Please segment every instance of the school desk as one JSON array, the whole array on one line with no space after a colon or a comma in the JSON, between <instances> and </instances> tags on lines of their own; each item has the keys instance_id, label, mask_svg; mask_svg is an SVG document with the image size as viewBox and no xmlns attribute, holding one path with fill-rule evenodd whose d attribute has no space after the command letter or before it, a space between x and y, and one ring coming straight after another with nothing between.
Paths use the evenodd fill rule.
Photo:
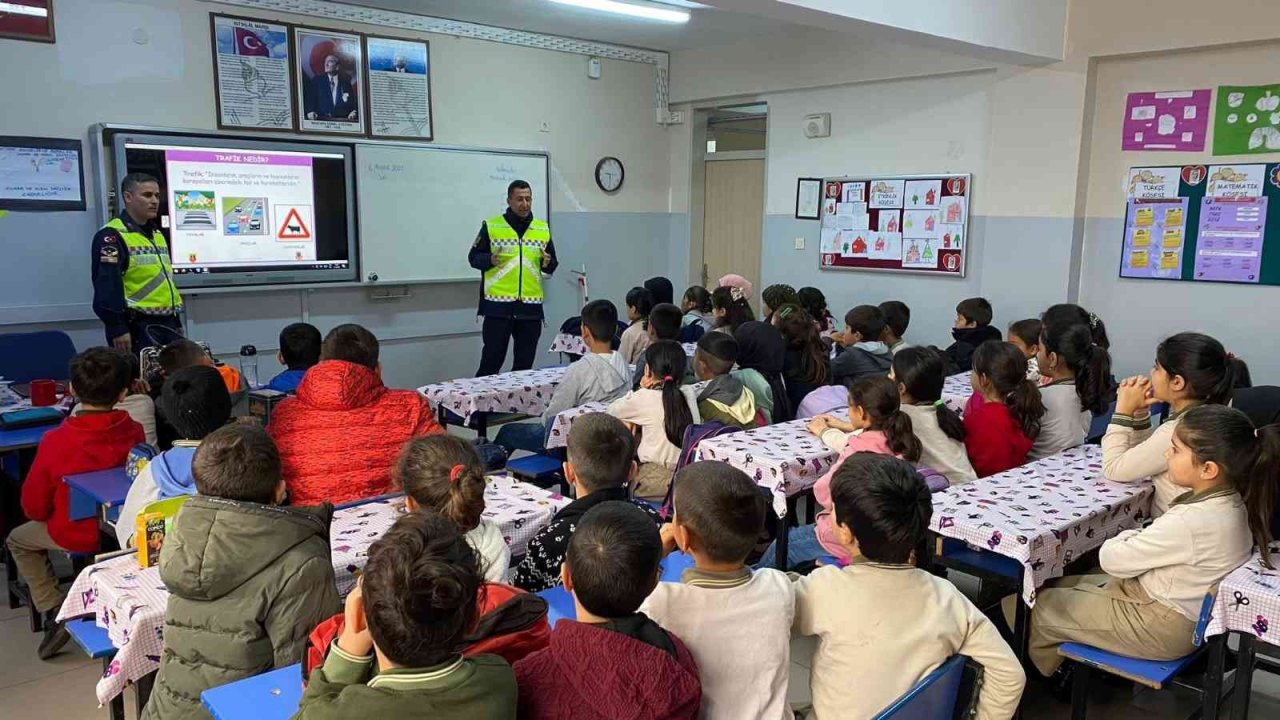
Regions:
<instances>
[{"instance_id":1,"label":"school desk","mask_svg":"<svg viewBox=\"0 0 1280 720\"><path fill-rule=\"evenodd\" d=\"M579 418L587 414L607 411L608 402L590 402L577 407L566 409L554 417L549 428L546 443L548 449L567 447L567 440L569 432L574 422ZM707 384L707 380L690 385L694 392L699 393Z\"/></svg>"},{"instance_id":2,"label":"school desk","mask_svg":"<svg viewBox=\"0 0 1280 720\"><path fill-rule=\"evenodd\" d=\"M75 520L97 518L103 523L114 523L125 500L131 483L123 466L100 471L68 475L62 479L69 487L69 518Z\"/></svg>"},{"instance_id":3,"label":"school desk","mask_svg":"<svg viewBox=\"0 0 1280 720\"><path fill-rule=\"evenodd\" d=\"M560 384L567 368L557 367L510 372L475 378L464 378L418 387L418 392L426 397L435 406L442 425L461 417L461 424L474 426L481 437L486 437L488 417L495 414L539 415L546 409L556 386Z\"/></svg>"},{"instance_id":4,"label":"school desk","mask_svg":"<svg viewBox=\"0 0 1280 720\"><path fill-rule=\"evenodd\" d=\"M1219 585L1210 621L1205 632L1206 638L1233 632L1239 639L1238 659L1231 717L1235 720L1248 719L1252 678L1255 669L1261 668L1273 673L1280 673L1280 665L1272 660L1280 658L1280 601L1280 571L1267 568L1262 562L1261 554L1255 551L1247 562L1224 578ZM1280 540L1271 544L1272 563L1280 568Z\"/></svg>"},{"instance_id":5,"label":"school desk","mask_svg":"<svg viewBox=\"0 0 1280 720\"><path fill-rule=\"evenodd\" d=\"M297 712L303 692L301 669L300 663L288 666L205 691L200 695L202 704L216 720L286 720Z\"/></svg>"},{"instance_id":6,"label":"school desk","mask_svg":"<svg viewBox=\"0 0 1280 720\"><path fill-rule=\"evenodd\" d=\"M567 333L559 333L554 338L547 352L552 354L559 353L570 354L582 356L588 353L588 349L581 336ZM687 356L692 356L696 348L696 343L681 343Z\"/></svg>"}]
</instances>

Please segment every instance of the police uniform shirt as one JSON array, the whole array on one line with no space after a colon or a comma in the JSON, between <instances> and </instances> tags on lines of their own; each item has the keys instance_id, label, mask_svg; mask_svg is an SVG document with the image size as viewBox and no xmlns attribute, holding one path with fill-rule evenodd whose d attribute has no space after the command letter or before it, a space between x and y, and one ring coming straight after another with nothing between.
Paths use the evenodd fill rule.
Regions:
<instances>
[{"instance_id":1,"label":"police uniform shirt","mask_svg":"<svg viewBox=\"0 0 1280 720\"><path fill-rule=\"evenodd\" d=\"M94 288L93 310L104 324L107 336L112 338L129 334L129 313L125 299L123 277L129 266L129 252L126 244L115 229L103 226L93 237L91 252L91 276ZM154 239L160 232L158 222L152 221L140 226L122 210L119 216L128 231L140 233Z\"/></svg>"}]
</instances>

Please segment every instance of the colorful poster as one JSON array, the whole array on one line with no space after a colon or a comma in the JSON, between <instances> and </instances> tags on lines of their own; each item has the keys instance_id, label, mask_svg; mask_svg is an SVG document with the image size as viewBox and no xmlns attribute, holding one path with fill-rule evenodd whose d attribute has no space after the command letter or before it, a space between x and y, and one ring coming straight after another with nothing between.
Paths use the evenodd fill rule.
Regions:
<instances>
[{"instance_id":1,"label":"colorful poster","mask_svg":"<svg viewBox=\"0 0 1280 720\"><path fill-rule=\"evenodd\" d=\"M1280 85L1259 86L1218 86L1214 130L1213 155L1228 155L1280 152Z\"/></svg>"},{"instance_id":2,"label":"colorful poster","mask_svg":"<svg viewBox=\"0 0 1280 720\"><path fill-rule=\"evenodd\" d=\"M877 231L893 233L901 232L900 215L898 211L882 211L878 213Z\"/></svg>"},{"instance_id":3,"label":"colorful poster","mask_svg":"<svg viewBox=\"0 0 1280 720\"><path fill-rule=\"evenodd\" d=\"M838 204L836 198L824 198L821 215L823 227L834 227Z\"/></svg>"},{"instance_id":4,"label":"colorful poster","mask_svg":"<svg viewBox=\"0 0 1280 720\"><path fill-rule=\"evenodd\" d=\"M365 131L364 112L364 76L366 71L362 35L328 30L294 27L293 38L296 68L296 107L299 114L299 129L305 132L333 133L363 135Z\"/></svg>"},{"instance_id":5,"label":"colorful poster","mask_svg":"<svg viewBox=\"0 0 1280 720\"><path fill-rule=\"evenodd\" d=\"M1171 199L1129 199L1121 269L1121 277L1180 279L1183 250L1186 239L1186 221L1187 199L1179 197Z\"/></svg>"},{"instance_id":6,"label":"colorful poster","mask_svg":"<svg viewBox=\"0 0 1280 720\"><path fill-rule=\"evenodd\" d=\"M882 233L878 232L871 235L868 257L874 260L888 260L899 261L902 256L902 235L898 233Z\"/></svg>"},{"instance_id":7,"label":"colorful poster","mask_svg":"<svg viewBox=\"0 0 1280 720\"><path fill-rule=\"evenodd\" d=\"M902 242L903 248L901 263L904 268L919 268L936 269L938 265L938 253L933 246L934 241L930 239L908 239L904 238Z\"/></svg>"},{"instance_id":8,"label":"colorful poster","mask_svg":"<svg viewBox=\"0 0 1280 720\"><path fill-rule=\"evenodd\" d=\"M841 188L841 183L837 181L830 181L826 183L824 196L825 198L834 199L838 201L842 199Z\"/></svg>"},{"instance_id":9,"label":"colorful poster","mask_svg":"<svg viewBox=\"0 0 1280 720\"><path fill-rule=\"evenodd\" d=\"M869 205L871 209L890 208L903 208L905 180L875 180L871 182Z\"/></svg>"},{"instance_id":10,"label":"colorful poster","mask_svg":"<svg viewBox=\"0 0 1280 720\"><path fill-rule=\"evenodd\" d=\"M847 182L842 185L841 199L845 203L862 203L866 201L865 193L866 187L866 182Z\"/></svg>"},{"instance_id":11,"label":"colorful poster","mask_svg":"<svg viewBox=\"0 0 1280 720\"><path fill-rule=\"evenodd\" d=\"M243 127L290 130L295 126L290 95L290 52L286 25L217 15L211 15L215 54L214 67L219 126L231 128Z\"/></svg>"},{"instance_id":12,"label":"colorful poster","mask_svg":"<svg viewBox=\"0 0 1280 720\"><path fill-rule=\"evenodd\" d=\"M905 209L928 209L937 208L941 197L941 188L942 182L939 178L931 180L906 180L904 193Z\"/></svg>"},{"instance_id":13,"label":"colorful poster","mask_svg":"<svg viewBox=\"0 0 1280 720\"><path fill-rule=\"evenodd\" d=\"M824 228L820 231L820 253L827 254L838 252L838 240L840 231L832 228Z\"/></svg>"},{"instance_id":14,"label":"colorful poster","mask_svg":"<svg viewBox=\"0 0 1280 720\"><path fill-rule=\"evenodd\" d=\"M907 210L903 212L902 232L905 237L916 238L937 238L937 233L939 212L935 210Z\"/></svg>"},{"instance_id":15,"label":"colorful poster","mask_svg":"<svg viewBox=\"0 0 1280 720\"><path fill-rule=\"evenodd\" d=\"M948 196L943 198L940 214L939 221L946 224L962 224L966 222L967 214L966 198L961 196Z\"/></svg>"},{"instance_id":16,"label":"colorful poster","mask_svg":"<svg viewBox=\"0 0 1280 720\"><path fill-rule=\"evenodd\" d=\"M1260 281L1262 253L1264 246L1268 197L1227 199L1204 197L1201 202L1200 222L1196 248L1194 275L1195 280L1256 283Z\"/></svg>"},{"instance_id":17,"label":"colorful poster","mask_svg":"<svg viewBox=\"0 0 1280 720\"><path fill-rule=\"evenodd\" d=\"M857 231L842 231L839 240L841 256L847 258L864 258L868 257L869 242L869 233Z\"/></svg>"},{"instance_id":18,"label":"colorful poster","mask_svg":"<svg viewBox=\"0 0 1280 720\"><path fill-rule=\"evenodd\" d=\"M1199 152L1204 150L1207 135L1211 89L1196 90L1130 93L1127 98L1123 127L1122 151L1180 151Z\"/></svg>"},{"instance_id":19,"label":"colorful poster","mask_svg":"<svg viewBox=\"0 0 1280 720\"><path fill-rule=\"evenodd\" d=\"M940 249L947 250L949 249L960 250L964 248L963 238L964 232L964 226L960 225L940 224L938 235L940 241L938 245Z\"/></svg>"},{"instance_id":20,"label":"colorful poster","mask_svg":"<svg viewBox=\"0 0 1280 720\"><path fill-rule=\"evenodd\" d=\"M1127 198L1152 199L1169 199L1177 197L1179 188L1179 180L1182 167L1149 167L1145 168L1130 168L1126 189Z\"/></svg>"},{"instance_id":21,"label":"colorful poster","mask_svg":"<svg viewBox=\"0 0 1280 720\"><path fill-rule=\"evenodd\" d=\"M1258 198L1262 193L1266 165L1216 165L1209 167L1209 175L1206 196L1221 198Z\"/></svg>"}]
</instances>

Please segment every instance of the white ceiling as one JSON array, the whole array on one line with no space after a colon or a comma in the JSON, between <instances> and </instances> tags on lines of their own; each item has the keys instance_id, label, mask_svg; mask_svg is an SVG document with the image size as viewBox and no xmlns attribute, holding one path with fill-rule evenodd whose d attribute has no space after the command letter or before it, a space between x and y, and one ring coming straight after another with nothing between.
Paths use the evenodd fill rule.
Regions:
<instances>
[{"instance_id":1,"label":"white ceiling","mask_svg":"<svg viewBox=\"0 0 1280 720\"><path fill-rule=\"evenodd\" d=\"M666 51L729 44L747 38L762 37L775 33L782 27L794 27L781 22L751 15L712 8L692 9L690 22L679 25L624 17L552 3L547 0L342 0L351 4L458 20L515 29Z\"/></svg>"}]
</instances>

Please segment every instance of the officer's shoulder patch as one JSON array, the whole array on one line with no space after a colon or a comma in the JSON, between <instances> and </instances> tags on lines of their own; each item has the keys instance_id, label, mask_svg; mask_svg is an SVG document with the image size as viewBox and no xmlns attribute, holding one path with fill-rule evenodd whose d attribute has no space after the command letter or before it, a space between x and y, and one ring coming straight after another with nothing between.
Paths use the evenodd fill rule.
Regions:
<instances>
[{"instance_id":1,"label":"officer's shoulder patch","mask_svg":"<svg viewBox=\"0 0 1280 720\"><path fill-rule=\"evenodd\" d=\"M105 244L112 244L116 242L119 238L118 234L117 235L114 231L103 234L102 241Z\"/></svg>"},{"instance_id":2,"label":"officer's shoulder patch","mask_svg":"<svg viewBox=\"0 0 1280 720\"><path fill-rule=\"evenodd\" d=\"M101 248L99 256L99 261L103 263L118 263L119 259L119 249L113 245L104 244Z\"/></svg>"}]
</instances>

